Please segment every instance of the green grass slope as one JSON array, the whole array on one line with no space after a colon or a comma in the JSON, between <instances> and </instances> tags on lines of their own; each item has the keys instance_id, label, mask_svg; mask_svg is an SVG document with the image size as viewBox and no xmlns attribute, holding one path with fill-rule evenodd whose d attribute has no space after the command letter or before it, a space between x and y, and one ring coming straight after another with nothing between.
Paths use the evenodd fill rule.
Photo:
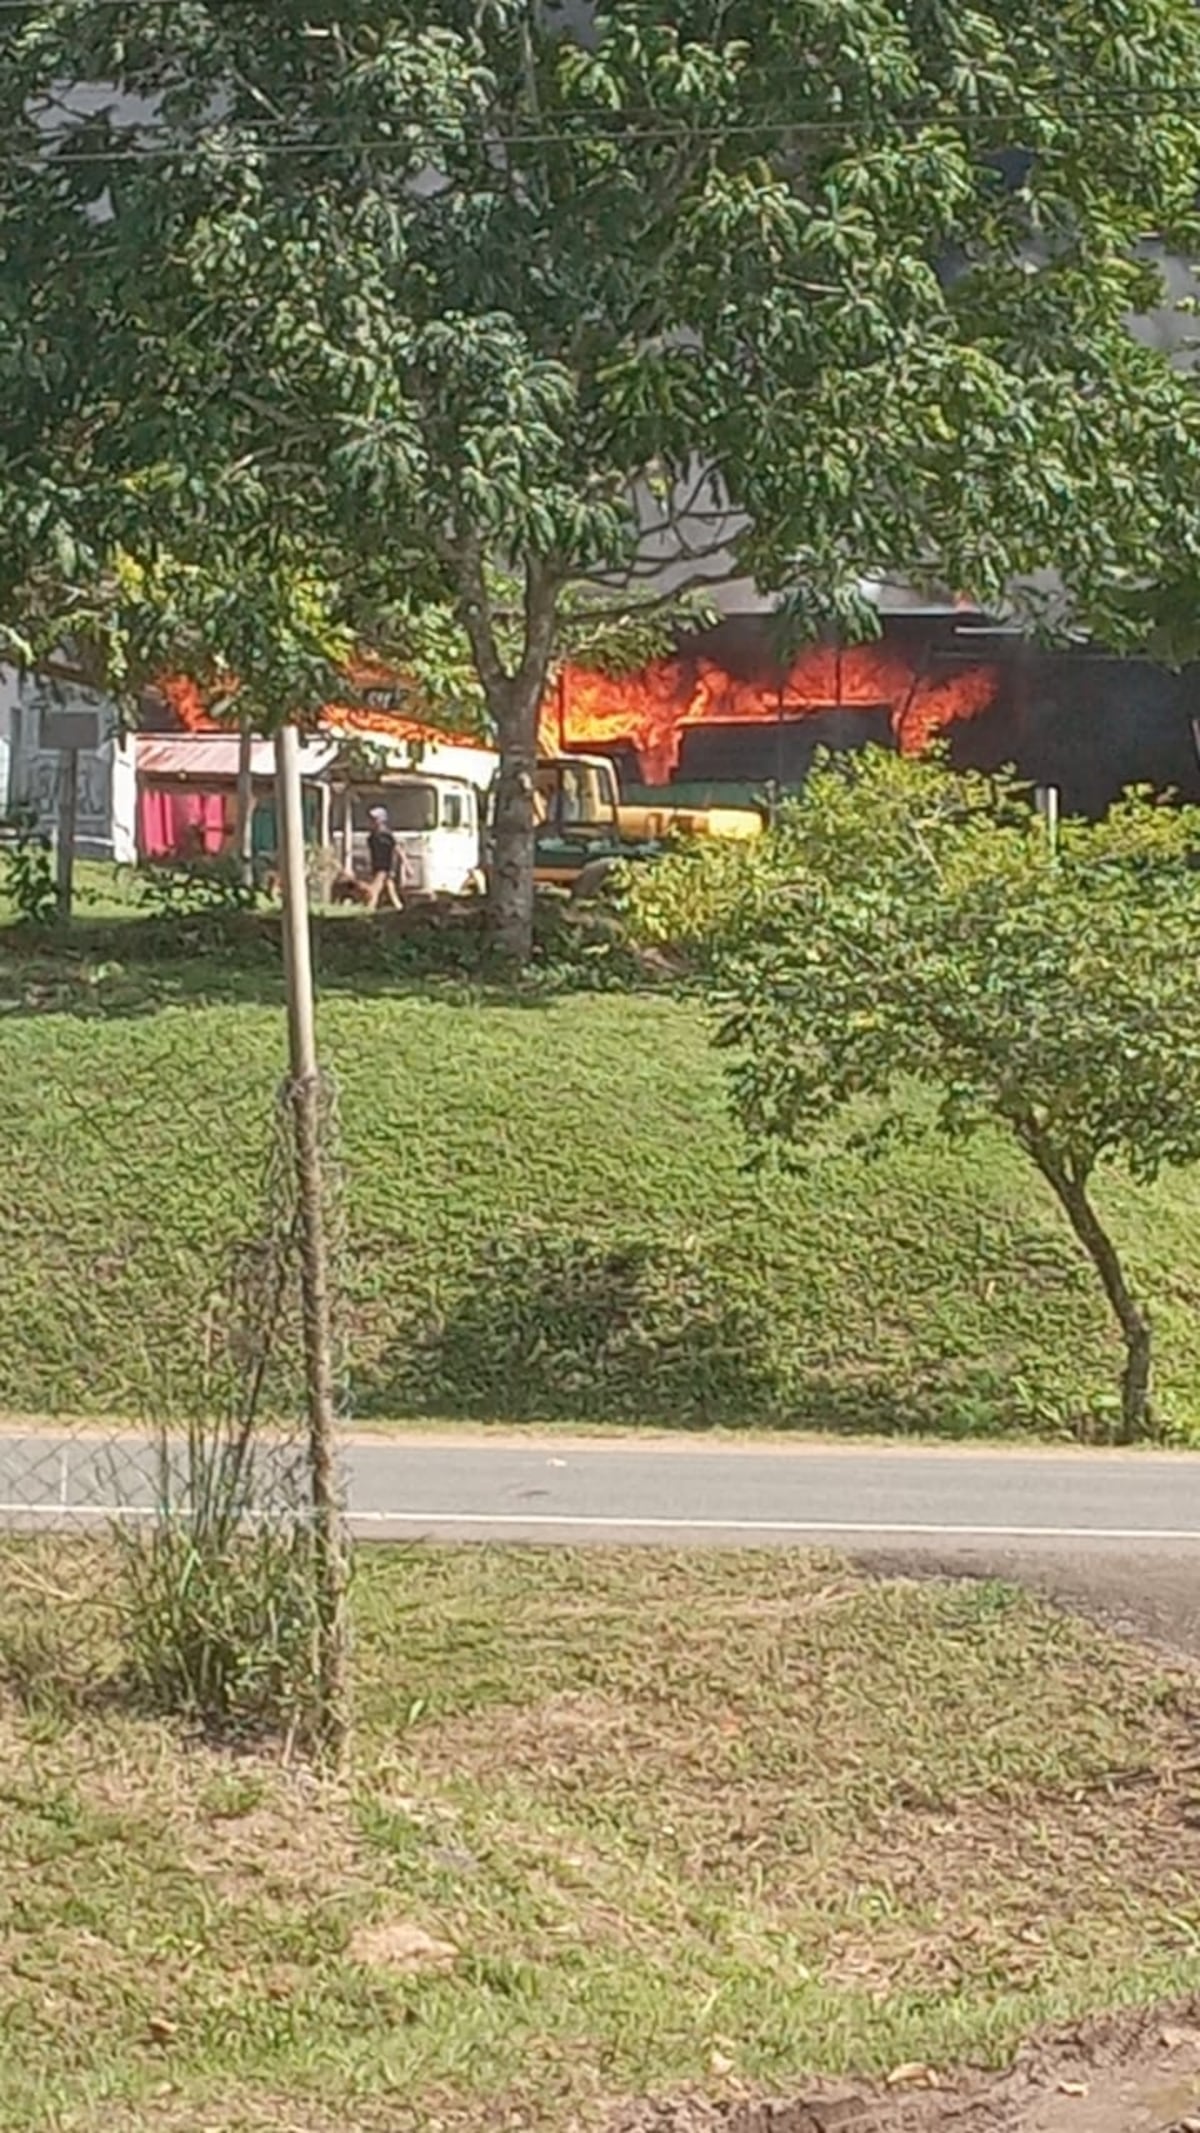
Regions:
<instances>
[{"instance_id":1,"label":"green grass slope","mask_svg":"<svg viewBox=\"0 0 1200 2133\"><path fill-rule=\"evenodd\" d=\"M998 1135L956 1152L929 1135L869 1162L829 1145L803 1179L749 1177L700 1012L661 997L580 996L501 1005L462 993L363 993L348 986L325 993L320 1034L338 1084L353 1409L359 1419L425 1416L972 1434L1106 1429L1118 1357L1101 1299L1042 1185ZM259 1220L283 1038L275 969L237 970L199 955L144 978L122 968L46 965L0 952L0 1258L0 1407L16 1413L133 1414L187 1383L189 1354L231 1246L253 1238ZM1180 1435L1200 1424L1200 1368L1193 1331L1200 1290L1192 1243L1200 1218L1200 1177L1173 1177L1149 1193L1113 1176L1102 1200L1155 1320L1162 1402Z\"/></svg>"}]
</instances>

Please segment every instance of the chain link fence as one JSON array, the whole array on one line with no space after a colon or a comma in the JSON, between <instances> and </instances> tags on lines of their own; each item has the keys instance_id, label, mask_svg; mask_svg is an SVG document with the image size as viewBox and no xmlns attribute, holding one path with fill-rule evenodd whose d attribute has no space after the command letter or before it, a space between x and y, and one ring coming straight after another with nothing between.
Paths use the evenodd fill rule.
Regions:
<instances>
[{"instance_id":1,"label":"chain link fence","mask_svg":"<svg viewBox=\"0 0 1200 2133\"><path fill-rule=\"evenodd\" d=\"M0 1529L0 1617L47 1583L70 1592L92 1630L102 1621L127 1678L156 1703L223 1724L282 1722L296 1732L330 1733L326 1532L315 1514L305 1355L305 1225L297 1196L296 1138L303 1092L285 1079L285 1031L276 958L238 977L234 945L186 936L165 940L158 962L92 955L67 942L38 949L12 935L0 950L0 1099L4 1118L0 1205ZM313 1110L322 1161L324 1225L336 1337L342 1330L337 1278L344 1250L335 1092L324 1085ZM240 1019L236 1077L221 1057L232 1017ZM345 1409L345 1352L335 1360Z\"/></svg>"}]
</instances>

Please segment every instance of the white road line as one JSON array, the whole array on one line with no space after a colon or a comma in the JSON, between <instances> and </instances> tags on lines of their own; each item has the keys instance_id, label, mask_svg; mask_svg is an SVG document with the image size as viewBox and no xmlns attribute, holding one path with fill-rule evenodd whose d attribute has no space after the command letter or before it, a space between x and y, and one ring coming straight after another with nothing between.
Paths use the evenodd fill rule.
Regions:
<instances>
[{"instance_id":1,"label":"white road line","mask_svg":"<svg viewBox=\"0 0 1200 2133\"><path fill-rule=\"evenodd\" d=\"M988 1541L1019 1540L1196 1543L1200 1543L1200 1528L978 1525L912 1522L865 1522L849 1520L762 1520L570 1514L503 1514L456 1511L410 1512L348 1509L346 1516L351 1527L402 1527L420 1532L430 1528L501 1530L538 1530L772 1535L954 1539ZM157 1518L160 1510L154 1506L0 1502L0 1518L15 1517L95 1521Z\"/></svg>"},{"instance_id":2,"label":"white road line","mask_svg":"<svg viewBox=\"0 0 1200 2133\"><path fill-rule=\"evenodd\" d=\"M734 1518L685 1518L576 1514L500 1514L463 1511L404 1512L351 1510L347 1513L350 1525L479 1527L489 1529L545 1529L674 1532L743 1533L912 1536L948 1538L1073 1540L1087 1538L1121 1542L1141 1541L1200 1542L1200 1528L1189 1529L976 1525L910 1522L863 1522L851 1520L750 1520Z\"/></svg>"},{"instance_id":3,"label":"white road line","mask_svg":"<svg viewBox=\"0 0 1200 2133\"><path fill-rule=\"evenodd\" d=\"M159 1515L155 1506L107 1506L92 1504L76 1505L69 1502L41 1503L15 1502L0 1502L0 1518L11 1517L52 1518L58 1520L79 1520L148 1519Z\"/></svg>"}]
</instances>

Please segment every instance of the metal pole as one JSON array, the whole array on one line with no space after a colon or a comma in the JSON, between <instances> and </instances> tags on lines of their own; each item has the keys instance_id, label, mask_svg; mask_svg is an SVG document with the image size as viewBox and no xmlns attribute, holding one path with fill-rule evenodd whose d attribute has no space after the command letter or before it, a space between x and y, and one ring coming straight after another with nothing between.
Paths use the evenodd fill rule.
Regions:
<instances>
[{"instance_id":1,"label":"metal pole","mask_svg":"<svg viewBox=\"0 0 1200 2133\"><path fill-rule=\"evenodd\" d=\"M73 874L77 827L79 767L79 755L75 748L61 754L58 784L57 835L57 893L59 918L65 922L71 917L73 893Z\"/></svg>"},{"instance_id":2,"label":"metal pole","mask_svg":"<svg viewBox=\"0 0 1200 2133\"><path fill-rule=\"evenodd\" d=\"M345 1544L337 1484L335 1391L329 1265L322 1176L321 1089L317 1057L299 743L296 727L286 724L275 737L276 798L290 1061L289 1100L295 1128L295 1160L301 1252L302 1312L318 1619L319 1723L324 1743L335 1757L344 1749L348 1727L348 1695Z\"/></svg>"},{"instance_id":3,"label":"metal pole","mask_svg":"<svg viewBox=\"0 0 1200 2133\"><path fill-rule=\"evenodd\" d=\"M240 721L236 789L235 851L240 881L247 889L254 884L253 824L254 808L253 765L253 731L250 719L244 716Z\"/></svg>"},{"instance_id":4,"label":"metal pole","mask_svg":"<svg viewBox=\"0 0 1200 2133\"><path fill-rule=\"evenodd\" d=\"M1044 822L1048 854L1052 859L1057 856L1060 809L1060 793L1056 786L1037 787L1035 794L1035 805Z\"/></svg>"}]
</instances>

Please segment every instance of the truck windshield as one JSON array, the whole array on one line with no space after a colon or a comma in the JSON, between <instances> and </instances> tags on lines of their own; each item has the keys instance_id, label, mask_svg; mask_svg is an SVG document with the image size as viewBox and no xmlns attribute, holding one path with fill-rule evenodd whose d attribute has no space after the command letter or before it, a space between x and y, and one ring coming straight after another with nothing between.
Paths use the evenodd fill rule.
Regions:
<instances>
[{"instance_id":1,"label":"truck windshield","mask_svg":"<svg viewBox=\"0 0 1200 2133\"><path fill-rule=\"evenodd\" d=\"M435 787L412 785L389 788L383 795L382 804L386 807L392 829L399 832L421 832L436 829L438 820L438 792Z\"/></svg>"},{"instance_id":2,"label":"truck windshield","mask_svg":"<svg viewBox=\"0 0 1200 2133\"><path fill-rule=\"evenodd\" d=\"M539 766L535 791L535 818L539 824L557 830L611 824L614 815L615 789L609 766L565 758Z\"/></svg>"}]
</instances>

